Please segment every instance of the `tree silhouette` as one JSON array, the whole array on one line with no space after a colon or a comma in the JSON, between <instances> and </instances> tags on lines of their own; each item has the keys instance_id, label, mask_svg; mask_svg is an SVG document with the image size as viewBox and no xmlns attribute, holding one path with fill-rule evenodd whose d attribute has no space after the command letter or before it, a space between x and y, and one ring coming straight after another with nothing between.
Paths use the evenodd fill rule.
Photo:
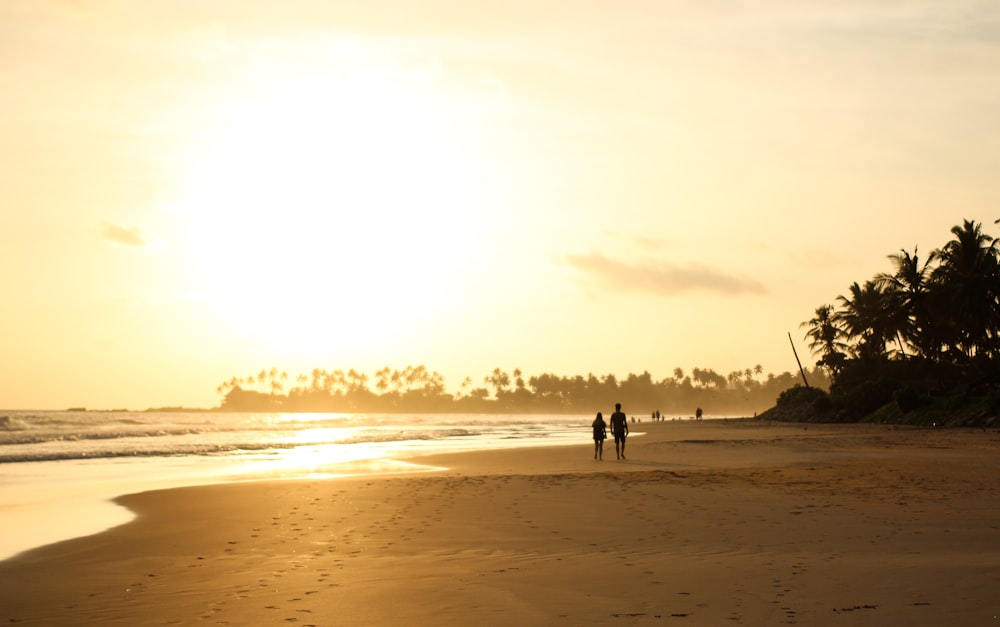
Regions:
<instances>
[{"instance_id":1,"label":"tree silhouette","mask_svg":"<svg viewBox=\"0 0 1000 627\"><path fill-rule=\"evenodd\" d=\"M862 286L855 282L849 286L849 296L840 295L836 298L841 302L841 309L834 313L836 321L848 339L857 340L853 350L859 359L871 360L885 357L886 341L894 335L894 330L887 314L889 302L886 294L876 281L868 280Z\"/></svg>"},{"instance_id":2,"label":"tree silhouette","mask_svg":"<svg viewBox=\"0 0 1000 627\"><path fill-rule=\"evenodd\" d=\"M927 357L934 353L934 323L927 304L931 264L936 259L933 251L921 265L916 246L912 254L905 250L888 256L894 271L890 273L879 273L875 279L884 290L890 300L889 305L893 312L892 325L898 337L907 342L918 354Z\"/></svg>"},{"instance_id":3,"label":"tree silhouette","mask_svg":"<svg viewBox=\"0 0 1000 627\"><path fill-rule=\"evenodd\" d=\"M947 243L938 254L941 263L932 274L940 303L948 303L952 310L951 322L942 334L952 354L966 360L980 354L996 356L998 321L998 297L1000 293L998 274L997 240L982 232L980 224L965 220L962 225L953 227L951 231L955 238Z\"/></svg>"},{"instance_id":4,"label":"tree silhouette","mask_svg":"<svg viewBox=\"0 0 1000 627\"><path fill-rule=\"evenodd\" d=\"M838 296L838 308L827 305L817 308L815 317L803 323L813 353L820 356L819 364L831 367L833 399L846 411L866 413L896 402L896 411L910 411L932 402L932 397L955 396L945 405L954 406L977 394L985 394L985 416L1000 405L990 394L1000 398L1000 364L996 362L1000 349L1000 241L982 231L982 224L966 220L951 229L952 239L922 259L915 246L912 253L904 249L888 256L892 271L877 274L871 281L851 283L847 295Z\"/></svg>"},{"instance_id":5,"label":"tree silhouette","mask_svg":"<svg viewBox=\"0 0 1000 627\"><path fill-rule=\"evenodd\" d=\"M511 383L510 375L499 368L495 368L490 375L484 378L484 382L493 387L494 391L494 397L499 401L505 396Z\"/></svg>"},{"instance_id":6,"label":"tree silhouette","mask_svg":"<svg viewBox=\"0 0 1000 627\"><path fill-rule=\"evenodd\" d=\"M676 368L674 375L658 381L647 371L628 375L620 380L612 374L559 376L551 373L526 376L522 369L516 369L511 390L511 376L498 367L482 380L494 387L494 396L485 386L471 389L472 379L468 377L463 381L464 394L453 396L445 392L444 377L420 364L399 369L382 368L374 375L377 393L368 388L368 375L356 370L334 370L314 369L309 376L295 376L296 384L284 394L283 377L279 374L273 381L276 386L265 392L243 389L236 377L217 388L224 397L221 409L239 411L320 411L495 412L590 413L601 410L609 411L614 402L622 402L627 410L642 415L658 410L664 415L689 415L698 406L709 407L715 415L755 413L766 409L780 393L795 384L790 372L757 379L764 372L761 367L742 369L723 376L710 369L693 368L699 385L692 385L691 377L675 378L684 372ZM811 376L820 381L827 380L816 370ZM250 382L255 385L259 377L255 375Z\"/></svg>"},{"instance_id":7,"label":"tree silhouette","mask_svg":"<svg viewBox=\"0 0 1000 627\"><path fill-rule=\"evenodd\" d=\"M822 357L817 364L827 367L834 375L841 369L846 358L847 344L842 340L843 332L836 322L833 305L823 305L816 308L814 317L801 325L807 327L806 339L809 340L809 347L813 354Z\"/></svg>"}]
</instances>

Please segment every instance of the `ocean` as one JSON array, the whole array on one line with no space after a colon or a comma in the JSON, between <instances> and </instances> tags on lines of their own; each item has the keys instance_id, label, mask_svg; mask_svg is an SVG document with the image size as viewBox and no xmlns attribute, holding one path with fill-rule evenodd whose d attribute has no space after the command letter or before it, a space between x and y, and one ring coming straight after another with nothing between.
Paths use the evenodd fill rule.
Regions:
<instances>
[{"instance_id":1,"label":"ocean","mask_svg":"<svg viewBox=\"0 0 1000 627\"><path fill-rule=\"evenodd\" d=\"M0 411L0 561L31 548L99 532L133 519L133 513L111 501L115 496L163 488L266 479L335 477L371 473L409 472L431 468L397 460L415 454L574 444L588 446L592 416L574 415L477 414L388 414L177 412Z\"/></svg>"}]
</instances>

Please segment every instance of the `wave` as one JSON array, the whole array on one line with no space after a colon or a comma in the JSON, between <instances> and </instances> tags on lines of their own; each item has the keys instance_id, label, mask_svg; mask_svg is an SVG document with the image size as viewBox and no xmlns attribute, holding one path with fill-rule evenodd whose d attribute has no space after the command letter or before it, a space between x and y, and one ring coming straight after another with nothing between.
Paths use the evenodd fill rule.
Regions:
<instances>
[{"instance_id":1,"label":"wave","mask_svg":"<svg viewBox=\"0 0 1000 627\"><path fill-rule=\"evenodd\" d=\"M107 459L135 457L210 456L285 450L332 445L343 446L427 441L474 437L483 434L479 431L466 429L448 429L433 432L421 431L406 431L371 433L356 433L350 436L333 439L327 438L305 439L287 434L274 434L265 439L245 439L210 442L187 442L163 437L164 434L148 434L132 435L127 438L96 437L74 440L64 440L26 443L22 446L0 447L0 464L31 462ZM102 446L96 445L109 440L115 442L112 446ZM126 443L120 440L135 439ZM65 446L73 442L76 446ZM161 437L143 437L149 435Z\"/></svg>"},{"instance_id":2,"label":"wave","mask_svg":"<svg viewBox=\"0 0 1000 627\"><path fill-rule=\"evenodd\" d=\"M135 431L123 431L100 433L68 433L64 434L54 433L27 433L4 438L1 444L14 446L21 445L38 444L48 442L69 442L93 440L112 440L130 438L142 438L189 435L199 435L201 431L186 429L167 431L159 430Z\"/></svg>"},{"instance_id":3,"label":"wave","mask_svg":"<svg viewBox=\"0 0 1000 627\"><path fill-rule=\"evenodd\" d=\"M240 450L260 450L284 448L295 448L291 445L284 446L278 445L261 446L256 449L254 445L244 446L237 446L233 445L225 446L220 445L212 447L176 447L169 449L124 450L119 449L93 450L83 451L65 450L42 452L31 452L17 453L5 452L0 455L0 464L12 463L102 459L152 457L166 457L190 455L208 455L225 454Z\"/></svg>"},{"instance_id":4,"label":"wave","mask_svg":"<svg viewBox=\"0 0 1000 627\"><path fill-rule=\"evenodd\" d=\"M0 419L0 464L47 461L87 460L138 457L200 456L254 454L292 449L298 447L373 445L412 442L438 448L503 445L565 434L590 424L572 416L517 415L345 414L277 414L97 412L11 412Z\"/></svg>"}]
</instances>

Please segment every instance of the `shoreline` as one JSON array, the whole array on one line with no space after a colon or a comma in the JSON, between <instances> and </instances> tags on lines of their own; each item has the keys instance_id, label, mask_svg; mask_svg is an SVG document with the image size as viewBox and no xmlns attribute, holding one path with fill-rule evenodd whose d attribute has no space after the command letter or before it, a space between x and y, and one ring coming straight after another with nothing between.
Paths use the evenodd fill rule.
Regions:
<instances>
[{"instance_id":1,"label":"shoreline","mask_svg":"<svg viewBox=\"0 0 1000 627\"><path fill-rule=\"evenodd\" d=\"M769 425L752 421L665 422L634 425L644 435L628 440L626 461L610 459L592 460L593 445L422 455L400 461L446 467L442 471L329 479L292 479L179 488L128 495L115 500L138 514L134 521L105 532L33 550L0 563L0 619L27 624L173 624L205 619L214 624L465 624L472 620L486 624L795 624L982 624L1000 613L995 591L1000 575L1000 433L994 431L905 429L882 425Z\"/></svg>"},{"instance_id":2,"label":"shoreline","mask_svg":"<svg viewBox=\"0 0 1000 627\"><path fill-rule=\"evenodd\" d=\"M440 420L428 421L425 416L404 414L391 420L382 417L321 415L285 422L283 415L259 420L255 415L215 415L177 420L157 415L147 419L119 415L104 428L48 416L16 419L16 429L22 429L21 439L29 439L33 429L38 431L38 442L25 447L0 445L0 466L4 469L0 483L0 561L39 546L96 533L129 520L133 515L112 501L118 495L165 488L290 477L309 478L386 472L388 466L406 466L393 458L411 456L417 451L473 450L481 448L554 444L578 437L566 419L557 417L536 429L516 429L539 420L519 415L494 425L478 416L462 416L454 424L462 426L451 431ZM207 420L212 423L203 443L200 438ZM260 424L270 425L271 429L259 429Z\"/></svg>"}]
</instances>

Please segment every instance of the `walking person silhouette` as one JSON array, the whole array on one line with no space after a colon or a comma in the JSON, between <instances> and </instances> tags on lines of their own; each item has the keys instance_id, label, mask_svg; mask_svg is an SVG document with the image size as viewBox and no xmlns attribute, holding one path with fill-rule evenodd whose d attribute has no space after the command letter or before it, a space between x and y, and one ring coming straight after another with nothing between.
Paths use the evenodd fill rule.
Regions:
<instances>
[{"instance_id":1,"label":"walking person silhouette","mask_svg":"<svg viewBox=\"0 0 1000 627\"><path fill-rule=\"evenodd\" d=\"M611 431L615 441L616 455L618 459L625 459L625 443L629 430L626 415L621 410L621 403L615 403L615 412L611 415L610 422Z\"/></svg>"},{"instance_id":2,"label":"walking person silhouette","mask_svg":"<svg viewBox=\"0 0 1000 627\"><path fill-rule=\"evenodd\" d=\"M595 419L592 424L593 432L593 437L595 445L595 450L594 459L603 459L603 442L607 436L606 428L607 426L604 421L602 413L598 412Z\"/></svg>"}]
</instances>

